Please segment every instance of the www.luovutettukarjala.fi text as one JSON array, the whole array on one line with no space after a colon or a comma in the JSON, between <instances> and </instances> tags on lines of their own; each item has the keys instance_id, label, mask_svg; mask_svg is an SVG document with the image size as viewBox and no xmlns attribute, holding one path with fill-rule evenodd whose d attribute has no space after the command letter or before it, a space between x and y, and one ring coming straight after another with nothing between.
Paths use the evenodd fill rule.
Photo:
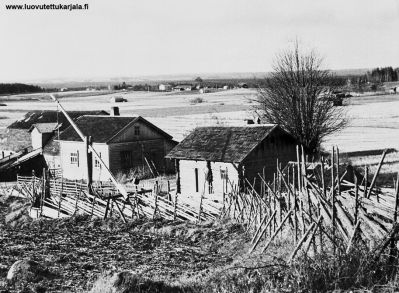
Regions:
<instances>
[{"instance_id":1,"label":"www.luovutettukarjala.fi text","mask_svg":"<svg viewBox=\"0 0 399 293\"><path fill-rule=\"evenodd\" d=\"M86 4L39 4L41 5L33 4L6 4L5 6L7 10L66 10L70 11L75 10L88 10L90 5Z\"/></svg>"}]
</instances>

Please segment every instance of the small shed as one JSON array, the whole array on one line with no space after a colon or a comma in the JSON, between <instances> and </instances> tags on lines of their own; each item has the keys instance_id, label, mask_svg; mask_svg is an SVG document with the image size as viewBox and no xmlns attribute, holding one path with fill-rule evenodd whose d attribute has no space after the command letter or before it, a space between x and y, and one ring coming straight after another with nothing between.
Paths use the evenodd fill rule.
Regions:
<instances>
[{"instance_id":1,"label":"small shed","mask_svg":"<svg viewBox=\"0 0 399 293\"><path fill-rule=\"evenodd\" d=\"M296 159L296 139L277 125L253 125L240 127L198 127L191 133L165 157L176 160L177 182L177 191L184 195L207 194L221 195L230 192L234 186L242 188L247 180L252 183L256 177L257 184L255 188L260 187L258 174L265 174L265 179L269 181L273 180L273 175L276 171L277 161L284 167L290 161Z\"/></svg>"},{"instance_id":2,"label":"small shed","mask_svg":"<svg viewBox=\"0 0 399 293\"><path fill-rule=\"evenodd\" d=\"M30 129L31 134L32 148L34 150L38 149L43 148L52 136L54 131L58 128L58 123L54 122L56 123L37 123L33 125Z\"/></svg>"}]
</instances>

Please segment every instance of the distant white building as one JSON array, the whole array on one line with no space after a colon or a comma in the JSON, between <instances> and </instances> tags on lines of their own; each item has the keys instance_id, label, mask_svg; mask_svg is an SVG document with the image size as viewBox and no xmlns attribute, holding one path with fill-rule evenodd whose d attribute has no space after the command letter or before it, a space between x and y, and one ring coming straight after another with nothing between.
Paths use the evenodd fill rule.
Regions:
<instances>
[{"instance_id":1,"label":"distant white building","mask_svg":"<svg viewBox=\"0 0 399 293\"><path fill-rule=\"evenodd\" d=\"M192 90L192 86L190 85L177 85L179 86L175 86L173 89L173 91L190 91Z\"/></svg>"},{"instance_id":2,"label":"distant white building","mask_svg":"<svg viewBox=\"0 0 399 293\"><path fill-rule=\"evenodd\" d=\"M158 88L160 92L161 91L170 91L172 88L173 87L169 84L159 84Z\"/></svg>"}]
</instances>

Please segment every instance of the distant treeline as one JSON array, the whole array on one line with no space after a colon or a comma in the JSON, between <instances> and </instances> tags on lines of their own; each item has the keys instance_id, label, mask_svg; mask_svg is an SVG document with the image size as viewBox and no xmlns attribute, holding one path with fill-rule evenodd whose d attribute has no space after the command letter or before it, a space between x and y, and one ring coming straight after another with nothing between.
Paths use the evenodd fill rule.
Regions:
<instances>
[{"instance_id":1,"label":"distant treeline","mask_svg":"<svg viewBox=\"0 0 399 293\"><path fill-rule=\"evenodd\" d=\"M399 68L385 67L381 68L376 68L372 70L373 71L367 73L367 78L369 82L376 82L380 83L383 82L387 82L398 81L399 79Z\"/></svg>"},{"instance_id":2,"label":"distant treeline","mask_svg":"<svg viewBox=\"0 0 399 293\"><path fill-rule=\"evenodd\" d=\"M0 83L0 95L11 94L33 93L43 92L44 91L41 87L33 85L24 84L20 83L14 83L10 84L4 83L5 84Z\"/></svg>"}]
</instances>

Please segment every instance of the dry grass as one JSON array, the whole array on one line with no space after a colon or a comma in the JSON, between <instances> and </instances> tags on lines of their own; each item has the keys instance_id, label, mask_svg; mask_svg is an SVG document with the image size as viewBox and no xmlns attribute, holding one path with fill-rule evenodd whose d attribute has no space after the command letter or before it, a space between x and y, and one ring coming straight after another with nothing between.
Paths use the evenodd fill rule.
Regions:
<instances>
[{"instance_id":1,"label":"dry grass","mask_svg":"<svg viewBox=\"0 0 399 293\"><path fill-rule=\"evenodd\" d=\"M393 292L399 289L396 272L398 267L397 259L390 260L388 255L384 254L379 257L376 251L368 251L360 245L348 254L342 253L333 254L324 252L311 259L305 255L300 256L291 264L286 264L287 252L292 250L292 244L288 241L283 241L272 246L266 253L253 256L242 254L234 259L230 264L219 267L215 266L191 276L183 275L165 279L158 276L149 279L133 272L124 272L120 274L102 274L95 283L90 293L99 292L103 293L120 292L240 292L246 293L261 292L300 292L363 291Z\"/></svg>"},{"instance_id":2,"label":"dry grass","mask_svg":"<svg viewBox=\"0 0 399 293\"><path fill-rule=\"evenodd\" d=\"M118 172L116 175L116 179L119 183L124 184L132 182L136 179L142 180L146 179L153 178L153 176L150 170L147 166L142 166L144 167L137 167L133 168L128 171L124 172Z\"/></svg>"},{"instance_id":3,"label":"dry grass","mask_svg":"<svg viewBox=\"0 0 399 293\"><path fill-rule=\"evenodd\" d=\"M370 152L371 154L364 153L343 155L342 158L342 163L350 164L359 170L363 175L366 166L369 170L369 180L371 181L374 175L377 171L378 166L381 159L382 149L380 152L376 151ZM377 186L386 187L393 187L399 172L399 154L396 150L392 150L387 153L380 170L379 175L376 182Z\"/></svg>"}]
</instances>

